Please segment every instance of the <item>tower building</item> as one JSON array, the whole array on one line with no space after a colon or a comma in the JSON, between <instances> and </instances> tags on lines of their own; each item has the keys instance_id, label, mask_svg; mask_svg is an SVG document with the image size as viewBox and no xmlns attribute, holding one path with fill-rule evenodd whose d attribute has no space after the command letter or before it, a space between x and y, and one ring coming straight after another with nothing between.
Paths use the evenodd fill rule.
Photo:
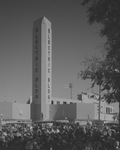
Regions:
<instances>
[{"instance_id":1,"label":"tower building","mask_svg":"<svg viewBox=\"0 0 120 150\"><path fill-rule=\"evenodd\" d=\"M33 52L32 57L33 55L32 66L32 97L31 112L31 116L32 120L48 120L49 118L49 105L51 100L51 96L52 90L51 92L52 82L52 41L52 34L51 23L47 18L43 17L33 22Z\"/></svg>"}]
</instances>

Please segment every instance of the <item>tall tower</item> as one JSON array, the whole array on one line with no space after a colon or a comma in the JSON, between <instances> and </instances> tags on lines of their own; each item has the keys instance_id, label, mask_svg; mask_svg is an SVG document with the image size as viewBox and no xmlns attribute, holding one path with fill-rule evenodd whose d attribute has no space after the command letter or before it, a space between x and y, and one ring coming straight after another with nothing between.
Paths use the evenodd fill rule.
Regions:
<instances>
[{"instance_id":1,"label":"tall tower","mask_svg":"<svg viewBox=\"0 0 120 150\"><path fill-rule=\"evenodd\" d=\"M49 118L49 106L51 98L51 93L52 93L51 89L52 80L51 82L52 72L52 34L51 23L47 18L43 17L33 22L33 52L32 57L33 55L32 66L33 64L32 69L32 97L31 112L31 116L32 120L48 120Z\"/></svg>"}]
</instances>

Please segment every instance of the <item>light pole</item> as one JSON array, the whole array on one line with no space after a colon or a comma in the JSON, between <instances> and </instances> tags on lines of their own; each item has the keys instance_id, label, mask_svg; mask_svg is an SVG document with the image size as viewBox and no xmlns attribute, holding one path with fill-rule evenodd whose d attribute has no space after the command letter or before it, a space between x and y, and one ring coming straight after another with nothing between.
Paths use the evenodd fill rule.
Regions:
<instances>
[{"instance_id":1,"label":"light pole","mask_svg":"<svg viewBox=\"0 0 120 150\"><path fill-rule=\"evenodd\" d=\"M70 99L72 99L72 90L73 86L71 82L69 85L70 91Z\"/></svg>"},{"instance_id":2,"label":"light pole","mask_svg":"<svg viewBox=\"0 0 120 150\"><path fill-rule=\"evenodd\" d=\"M99 84L99 100L98 109L99 107L98 114L98 120L100 121L101 108L101 84Z\"/></svg>"},{"instance_id":3,"label":"light pole","mask_svg":"<svg viewBox=\"0 0 120 150\"><path fill-rule=\"evenodd\" d=\"M120 99L118 103L119 103L119 117L118 115L119 125L120 123ZM115 69L115 72L119 74L120 72L118 69ZM119 88L120 88L120 87L119 86Z\"/></svg>"}]
</instances>

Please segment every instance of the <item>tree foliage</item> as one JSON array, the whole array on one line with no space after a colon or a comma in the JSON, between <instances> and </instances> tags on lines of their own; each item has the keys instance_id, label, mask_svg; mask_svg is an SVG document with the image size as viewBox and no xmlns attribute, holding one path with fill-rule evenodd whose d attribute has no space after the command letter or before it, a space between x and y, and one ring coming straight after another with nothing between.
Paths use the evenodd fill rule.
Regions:
<instances>
[{"instance_id":1,"label":"tree foliage","mask_svg":"<svg viewBox=\"0 0 120 150\"><path fill-rule=\"evenodd\" d=\"M105 49L106 55L104 59L99 58L97 57L93 57L89 59L86 59L83 63L85 67L85 69L81 71L80 72L80 77L85 80L86 79L91 79L93 83L92 88L95 84L99 85L100 84L103 90L108 92L104 95L106 99L109 103L113 101L117 101L120 102L120 0L84 0L82 3L83 6L88 6L87 13L88 11L88 20L89 24L97 23L101 24L101 28L100 33L101 36L106 37Z\"/></svg>"}]
</instances>

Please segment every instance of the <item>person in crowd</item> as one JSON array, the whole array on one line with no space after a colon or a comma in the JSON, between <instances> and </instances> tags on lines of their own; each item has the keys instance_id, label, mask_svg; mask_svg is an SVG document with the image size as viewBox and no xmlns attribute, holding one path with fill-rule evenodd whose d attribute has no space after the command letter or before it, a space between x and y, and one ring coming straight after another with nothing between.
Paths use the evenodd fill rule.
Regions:
<instances>
[{"instance_id":1,"label":"person in crowd","mask_svg":"<svg viewBox=\"0 0 120 150\"><path fill-rule=\"evenodd\" d=\"M10 124L3 126L2 127L0 131L0 150L62 150L113 150L120 150L119 145L119 128L114 126L112 127L107 127L109 126L101 127L93 126L86 124L88 125L71 124L62 124L62 123L58 126L54 125L50 126L46 124L33 124L35 123L30 124L26 124L22 123L24 124Z\"/></svg>"}]
</instances>

